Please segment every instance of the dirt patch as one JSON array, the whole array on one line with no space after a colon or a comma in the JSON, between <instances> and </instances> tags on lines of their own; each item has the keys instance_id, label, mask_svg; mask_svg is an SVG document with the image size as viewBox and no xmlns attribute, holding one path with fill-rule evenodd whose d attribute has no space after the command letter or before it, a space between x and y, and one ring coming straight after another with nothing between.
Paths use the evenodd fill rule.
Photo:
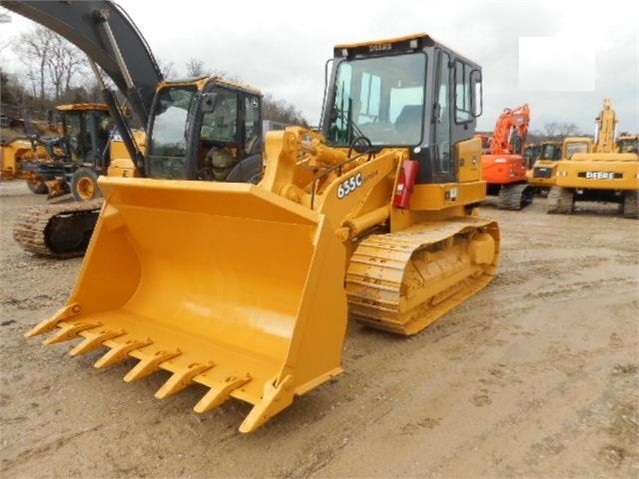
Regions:
<instances>
[{"instance_id":1,"label":"dirt patch","mask_svg":"<svg viewBox=\"0 0 639 479\"><path fill-rule=\"evenodd\" d=\"M236 429L251 407L235 400L202 416L191 410L204 392L195 386L161 402L152 396L168 377L161 372L132 385L122 381L132 362L101 370L91 367L101 352L77 358L68 357L69 345L43 346L38 339L25 340L24 332L63 305L75 281L81 259L57 261L33 257L13 243L10 227L16 214L28 206L45 202L17 182L0 184L1 289L1 468L4 478L65 477L70 478L341 477L636 477L639 473L637 411L639 384L639 222L618 217L616 208L587 210L587 204L573 217L545 215L545 198L536 198L532 206L519 213L484 207L481 214L499 221L503 237L500 272L490 286L414 338L400 338L351 324L345 346L343 376L313 391L255 433L243 436Z\"/></svg>"}]
</instances>

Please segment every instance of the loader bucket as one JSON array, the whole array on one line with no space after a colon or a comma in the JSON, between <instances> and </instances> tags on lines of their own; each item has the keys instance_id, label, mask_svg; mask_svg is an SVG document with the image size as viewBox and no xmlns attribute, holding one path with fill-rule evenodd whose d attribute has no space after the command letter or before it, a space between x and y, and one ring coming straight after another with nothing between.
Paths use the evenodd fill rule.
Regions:
<instances>
[{"instance_id":1,"label":"loader bucket","mask_svg":"<svg viewBox=\"0 0 639 479\"><path fill-rule=\"evenodd\" d=\"M123 379L134 381L161 369L173 373L155 395L161 399L195 382L210 388L194 408L203 413L233 397L255 405L240 427L241 432L253 431L300 395L341 373L341 356L347 321L347 304L343 285L346 251L323 216L254 185L101 177L99 183L106 199L69 302L50 319L33 328L26 336L57 330L45 343L52 343L80 337L84 338L71 352L72 356L106 346L109 350L95 365L102 368L131 357L140 360Z\"/></svg>"}]
</instances>

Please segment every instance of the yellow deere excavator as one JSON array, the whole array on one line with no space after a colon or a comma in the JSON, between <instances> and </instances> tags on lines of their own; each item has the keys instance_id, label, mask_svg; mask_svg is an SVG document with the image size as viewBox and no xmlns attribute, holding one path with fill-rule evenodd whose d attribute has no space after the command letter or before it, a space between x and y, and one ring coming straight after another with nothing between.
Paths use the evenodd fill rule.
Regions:
<instances>
[{"instance_id":1,"label":"yellow deere excavator","mask_svg":"<svg viewBox=\"0 0 639 479\"><path fill-rule=\"evenodd\" d=\"M215 181L258 181L262 171L261 93L255 89L216 77L209 77L180 81L165 81L154 57L142 35L127 14L116 4L110 1L54 2L6 0L3 6L45 26L67 39L87 54L103 90L106 105L117 128L116 149L105 156L99 148L99 130L89 121L76 122L76 133L86 139L75 143L77 152L89 152L94 160L86 162L78 156L68 163L63 186L69 185L77 200L90 200L98 194L97 176L101 173L116 176ZM102 202L98 200L52 205L30 209L16 219L13 238L27 251L50 257L65 258L84 254L95 225ZM145 132L131 132L113 93L104 86L102 71L111 78L145 128ZM197 118L197 127L189 122ZM92 139L85 135L95 132Z\"/></svg>"},{"instance_id":2,"label":"yellow deere excavator","mask_svg":"<svg viewBox=\"0 0 639 479\"><path fill-rule=\"evenodd\" d=\"M619 204L624 216L633 219L639 219L639 157L636 146L632 148L632 140L629 141L630 147L623 140L620 144L615 138L617 117L609 99L605 99L602 111L596 120L595 143L593 153L576 153L571 158L560 161L557 166L555 184L549 192L547 204L547 213L570 214L574 212L575 201L594 202L606 202Z\"/></svg>"},{"instance_id":3,"label":"yellow deere excavator","mask_svg":"<svg viewBox=\"0 0 639 479\"><path fill-rule=\"evenodd\" d=\"M548 141L544 142L539 145L539 158L535 161L533 166L526 174L528 183L533 187L535 193L547 195L551 188L555 183L555 176L558 163L557 162L563 159L570 159L575 153L592 153L593 143L592 137L565 137L563 142L555 141Z\"/></svg>"},{"instance_id":4,"label":"yellow deere excavator","mask_svg":"<svg viewBox=\"0 0 639 479\"><path fill-rule=\"evenodd\" d=\"M422 33L400 38L336 46L318 133L295 126L266 135L264 176L259 184L130 178L99 177L104 204L70 299L55 315L27 332L27 337L52 332L46 343L82 339L71 351L72 356L103 348L109 350L95 364L102 368L132 357L139 361L125 376L125 381L135 381L161 369L173 374L155 395L163 399L196 382L209 390L194 407L197 412L209 411L233 397L254 405L239 430L250 433L304 394L342 372L341 357L348 316L375 328L406 335L417 333L488 284L496 272L499 254L499 228L495 221L478 216L478 206L485 198L486 186L481 177L481 141L473 137L481 103L481 67ZM189 98L199 106L175 128L187 129L187 150L198 151L206 131L201 128L204 114L216 108L216 99L200 94ZM183 172L175 155L166 150L152 165L160 171Z\"/></svg>"}]
</instances>

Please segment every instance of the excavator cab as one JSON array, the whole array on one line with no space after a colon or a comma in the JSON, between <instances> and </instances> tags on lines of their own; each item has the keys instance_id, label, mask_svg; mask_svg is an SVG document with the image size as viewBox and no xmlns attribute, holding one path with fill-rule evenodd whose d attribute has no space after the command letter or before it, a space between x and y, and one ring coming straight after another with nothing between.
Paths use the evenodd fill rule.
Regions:
<instances>
[{"instance_id":1,"label":"excavator cab","mask_svg":"<svg viewBox=\"0 0 639 479\"><path fill-rule=\"evenodd\" d=\"M188 82L172 83L166 82L159 87L150 115L148 133L149 142L145 168L146 176L152 178L169 179L231 181L251 181L256 184L261 174L262 133L261 128L261 95L259 91L216 78L206 78Z\"/></svg>"},{"instance_id":2,"label":"excavator cab","mask_svg":"<svg viewBox=\"0 0 639 479\"><path fill-rule=\"evenodd\" d=\"M526 166L528 170L532 169L534 164L537 160L540 154L540 144L525 144L524 147L524 155Z\"/></svg>"},{"instance_id":3,"label":"excavator cab","mask_svg":"<svg viewBox=\"0 0 639 479\"><path fill-rule=\"evenodd\" d=\"M566 137L563 142L562 147L561 159L571 159L576 154L591 153L593 148L593 139L589 137Z\"/></svg>"},{"instance_id":4,"label":"excavator cab","mask_svg":"<svg viewBox=\"0 0 639 479\"><path fill-rule=\"evenodd\" d=\"M617 149L619 153L630 153L639 154L639 136L635 135L623 135L618 138L616 143L617 145Z\"/></svg>"},{"instance_id":5,"label":"excavator cab","mask_svg":"<svg viewBox=\"0 0 639 479\"><path fill-rule=\"evenodd\" d=\"M562 156L562 142L556 141L551 141L542 143L540 151L540 155L539 159L549 161L556 161L561 160Z\"/></svg>"},{"instance_id":6,"label":"excavator cab","mask_svg":"<svg viewBox=\"0 0 639 479\"><path fill-rule=\"evenodd\" d=\"M563 142L552 140L546 141L539 144L539 155L531 169L526 174L528 182L534 193L543 195L547 195L550 189L554 184L558 161L565 157L566 154L572 155L576 151L585 146L583 141L588 139L574 138L574 141L568 137Z\"/></svg>"}]
</instances>

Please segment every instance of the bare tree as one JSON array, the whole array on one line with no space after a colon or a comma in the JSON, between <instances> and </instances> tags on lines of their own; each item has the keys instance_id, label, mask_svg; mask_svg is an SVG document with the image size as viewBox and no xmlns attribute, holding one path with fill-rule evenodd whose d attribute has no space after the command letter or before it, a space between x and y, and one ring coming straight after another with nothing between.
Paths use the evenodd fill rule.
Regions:
<instances>
[{"instance_id":1,"label":"bare tree","mask_svg":"<svg viewBox=\"0 0 639 479\"><path fill-rule=\"evenodd\" d=\"M570 122L562 122L558 124L558 131L560 136L565 137L576 136L581 135L581 131L578 126L574 123Z\"/></svg>"},{"instance_id":2,"label":"bare tree","mask_svg":"<svg viewBox=\"0 0 639 479\"><path fill-rule=\"evenodd\" d=\"M544 124L544 128L545 136L548 138L553 138L559 135L559 124L556 122L547 122L545 123Z\"/></svg>"},{"instance_id":3,"label":"bare tree","mask_svg":"<svg viewBox=\"0 0 639 479\"><path fill-rule=\"evenodd\" d=\"M25 75L28 81L32 94L31 96L35 99L39 97L38 88L39 83L42 89L43 84L41 81L43 77L38 73L34 69L33 65L26 65L27 71ZM43 89L40 90L41 101L42 103L42 95L44 94Z\"/></svg>"},{"instance_id":4,"label":"bare tree","mask_svg":"<svg viewBox=\"0 0 639 479\"><path fill-rule=\"evenodd\" d=\"M54 35L50 44L51 53L48 58L47 65L50 80L53 87L55 100L59 101L63 95L71 90L74 78L85 71L88 63L85 55L81 51L58 35Z\"/></svg>"},{"instance_id":5,"label":"bare tree","mask_svg":"<svg viewBox=\"0 0 639 479\"><path fill-rule=\"evenodd\" d=\"M27 70L27 75L31 81L36 83L40 102L43 103L49 89L52 93L54 98L58 102L65 93L75 86L75 82L85 70L87 65L86 57L75 47L49 29L42 26L36 26L34 30L21 34L15 47L16 51L22 58Z\"/></svg>"},{"instance_id":6,"label":"bare tree","mask_svg":"<svg viewBox=\"0 0 639 479\"><path fill-rule=\"evenodd\" d=\"M292 125L298 125L308 127L308 123L301 113L297 108L283 100L279 99L274 99L270 93L266 93L263 98L263 118L266 120L270 120L284 123Z\"/></svg>"},{"instance_id":7,"label":"bare tree","mask_svg":"<svg viewBox=\"0 0 639 479\"><path fill-rule=\"evenodd\" d=\"M37 84L39 87L39 93L40 101L43 102L45 98L46 65L51 54L51 44L54 33L50 30L42 26L37 26L33 31L21 33L15 46L16 53L20 55L27 66L29 77L34 84L34 97ZM33 67L37 64L37 68Z\"/></svg>"},{"instance_id":8,"label":"bare tree","mask_svg":"<svg viewBox=\"0 0 639 479\"><path fill-rule=\"evenodd\" d=\"M545 135L547 139L560 139L571 136L576 136L582 133L579 128L574 122L546 122L544 126Z\"/></svg>"},{"instance_id":9,"label":"bare tree","mask_svg":"<svg viewBox=\"0 0 639 479\"><path fill-rule=\"evenodd\" d=\"M175 77L175 66L173 62L169 61L165 61L160 58L156 58L156 61L164 78L165 79L169 80Z\"/></svg>"},{"instance_id":10,"label":"bare tree","mask_svg":"<svg viewBox=\"0 0 639 479\"><path fill-rule=\"evenodd\" d=\"M212 75L211 70L207 67L205 65L204 61L194 58L192 58L186 62L186 73L187 77L195 77L208 76Z\"/></svg>"}]
</instances>

